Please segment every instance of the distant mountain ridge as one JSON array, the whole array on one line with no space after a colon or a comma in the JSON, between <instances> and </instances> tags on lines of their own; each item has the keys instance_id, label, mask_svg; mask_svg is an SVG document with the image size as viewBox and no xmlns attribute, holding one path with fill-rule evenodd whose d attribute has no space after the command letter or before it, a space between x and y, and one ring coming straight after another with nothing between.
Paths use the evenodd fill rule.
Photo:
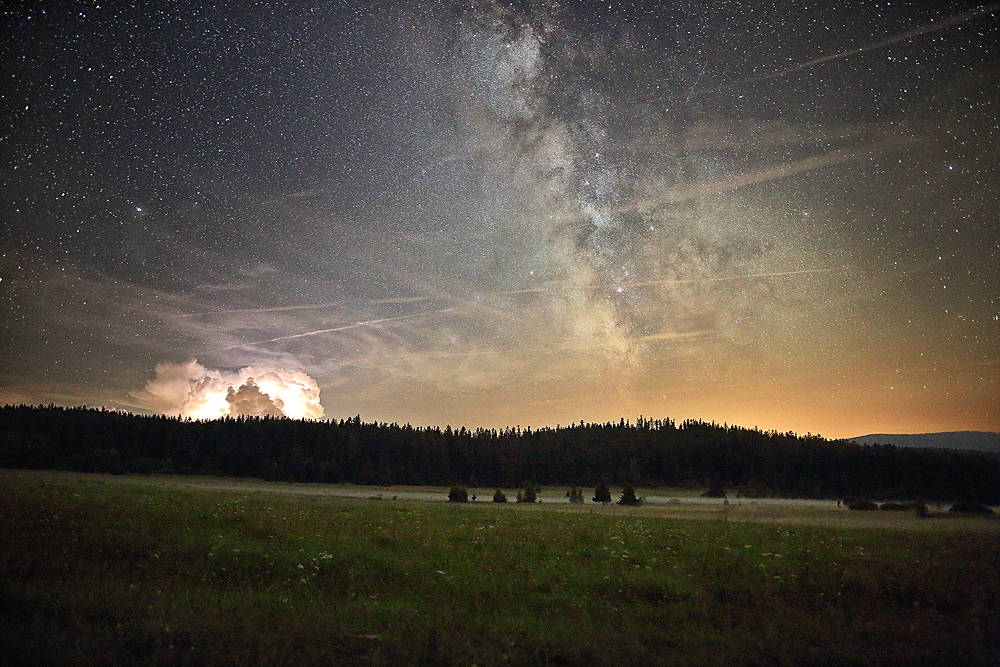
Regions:
<instances>
[{"instance_id":1,"label":"distant mountain ridge","mask_svg":"<svg viewBox=\"0 0 1000 667\"><path fill-rule=\"evenodd\" d=\"M872 434L848 438L844 440L868 445L875 444L890 444L901 447L913 447L980 451L994 453L1000 453L1000 433L973 431L948 432L919 434Z\"/></svg>"}]
</instances>

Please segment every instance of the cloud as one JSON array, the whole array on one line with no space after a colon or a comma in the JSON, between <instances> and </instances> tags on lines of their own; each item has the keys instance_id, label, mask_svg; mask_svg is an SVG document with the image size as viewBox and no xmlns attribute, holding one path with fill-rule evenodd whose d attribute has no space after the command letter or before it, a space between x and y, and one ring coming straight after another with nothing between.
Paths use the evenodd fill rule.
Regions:
<instances>
[{"instance_id":1,"label":"cloud","mask_svg":"<svg viewBox=\"0 0 1000 667\"><path fill-rule=\"evenodd\" d=\"M320 401L320 389L315 380L302 371L285 369L247 366L234 373L206 368L195 360L181 364L162 363L156 365L156 378L148 382L143 390L133 395L142 407L165 414L202 419L212 419L240 415L265 416L284 416L295 419L320 419L325 413Z\"/></svg>"},{"instance_id":2,"label":"cloud","mask_svg":"<svg viewBox=\"0 0 1000 667\"><path fill-rule=\"evenodd\" d=\"M231 387L227 390L226 402L230 405L230 414L262 417L266 416L277 417L285 416L283 411L284 403L280 398L271 399L269 395L262 392L251 377L237 390Z\"/></svg>"}]
</instances>

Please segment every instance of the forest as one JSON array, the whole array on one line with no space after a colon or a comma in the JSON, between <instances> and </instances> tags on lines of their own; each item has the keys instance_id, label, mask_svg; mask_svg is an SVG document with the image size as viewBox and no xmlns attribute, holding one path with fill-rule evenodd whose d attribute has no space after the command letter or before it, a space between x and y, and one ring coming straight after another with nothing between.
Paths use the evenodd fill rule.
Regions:
<instances>
[{"instance_id":1,"label":"forest","mask_svg":"<svg viewBox=\"0 0 1000 667\"><path fill-rule=\"evenodd\" d=\"M256 478L273 481L399 485L453 485L514 488L529 484L591 486L601 483L723 489L746 497L869 498L997 503L1000 499L1000 456L992 453L870 445L693 420L678 422L666 419L574 424L555 428L458 429L363 422L359 416L338 421L304 421L266 417L243 417L201 421L162 416L144 416L102 409L10 405L0 408L0 468L45 469L113 473L197 474Z\"/></svg>"}]
</instances>

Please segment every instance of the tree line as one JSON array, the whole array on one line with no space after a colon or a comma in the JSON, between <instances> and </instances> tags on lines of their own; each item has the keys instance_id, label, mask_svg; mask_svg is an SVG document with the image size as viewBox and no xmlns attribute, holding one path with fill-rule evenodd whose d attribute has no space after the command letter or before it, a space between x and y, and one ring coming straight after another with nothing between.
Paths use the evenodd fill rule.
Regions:
<instances>
[{"instance_id":1,"label":"tree line","mask_svg":"<svg viewBox=\"0 0 1000 667\"><path fill-rule=\"evenodd\" d=\"M0 468L65 469L82 472L207 474L298 482L351 483L369 485L456 485L513 488L534 484L596 487L600 484L705 487L738 491L744 496L863 497L989 502L1000 501L1000 456L991 453L869 445L692 420L679 423L666 419L574 424L555 428L458 429L363 422L359 416L345 420L305 421L266 417L240 417L209 421L184 420L178 417L144 416L100 409L47 406L6 406L0 409Z\"/></svg>"}]
</instances>

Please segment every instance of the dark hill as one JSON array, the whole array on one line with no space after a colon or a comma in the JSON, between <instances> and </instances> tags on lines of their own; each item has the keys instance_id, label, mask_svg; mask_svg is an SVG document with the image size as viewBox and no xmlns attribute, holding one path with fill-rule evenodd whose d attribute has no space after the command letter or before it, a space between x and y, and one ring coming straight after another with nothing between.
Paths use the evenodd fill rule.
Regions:
<instances>
[{"instance_id":1,"label":"dark hill","mask_svg":"<svg viewBox=\"0 0 1000 667\"><path fill-rule=\"evenodd\" d=\"M908 447L950 449L1000 453L1000 433L973 431L948 432L919 434L872 434L850 438L846 440L866 445L879 444L889 444L901 447Z\"/></svg>"},{"instance_id":2,"label":"dark hill","mask_svg":"<svg viewBox=\"0 0 1000 667\"><path fill-rule=\"evenodd\" d=\"M0 408L0 467L73 470L86 472L211 474L281 481L385 485L464 485L511 489L529 484L591 486L604 482L619 485L713 487L759 496L955 500L992 504L1000 500L1000 456L992 453L861 444L689 420L678 424L669 419L577 425L561 428L456 430L381 423L363 423L359 417L339 421L311 422L269 417L244 417L211 421L194 421L80 408L8 406Z\"/></svg>"}]
</instances>

